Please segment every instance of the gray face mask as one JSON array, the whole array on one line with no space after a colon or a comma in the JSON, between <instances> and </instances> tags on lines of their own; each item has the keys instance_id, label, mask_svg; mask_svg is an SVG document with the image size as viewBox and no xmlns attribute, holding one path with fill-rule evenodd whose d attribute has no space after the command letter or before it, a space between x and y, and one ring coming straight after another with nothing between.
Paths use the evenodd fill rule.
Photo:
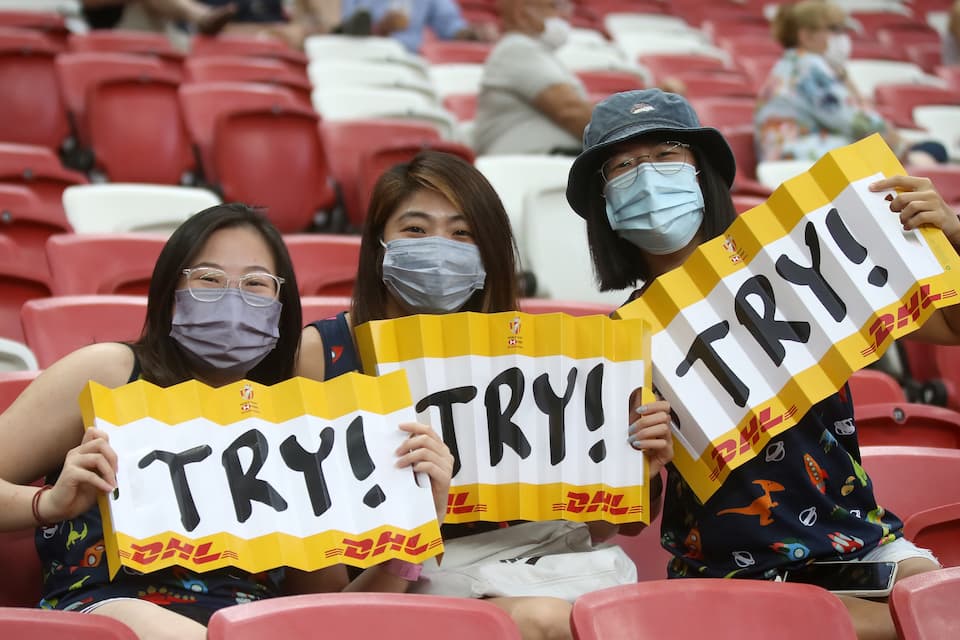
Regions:
<instances>
[{"instance_id":1,"label":"gray face mask","mask_svg":"<svg viewBox=\"0 0 960 640\"><path fill-rule=\"evenodd\" d=\"M239 289L230 288L225 291L223 297L213 302L197 301L186 288L175 292L176 303L170 335L189 356L202 366L206 366L228 373L244 375L266 357L276 344L279 336L279 321L282 304L275 299L269 306L255 307L244 302Z\"/></svg>"},{"instance_id":2,"label":"gray face mask","mask_svg":"<svg viewBox=\"0 0 960 640\"><path fill-rule=\"evenodd\" d=\"M410 310L416 313L449 313L459 310L476 291L483 288L486 275L478 248L473 244L451 240L436 235L422 238L402 238L383 244L385 251L382 268L384 282L392 294Z\"/></svg>"}]
</instances>

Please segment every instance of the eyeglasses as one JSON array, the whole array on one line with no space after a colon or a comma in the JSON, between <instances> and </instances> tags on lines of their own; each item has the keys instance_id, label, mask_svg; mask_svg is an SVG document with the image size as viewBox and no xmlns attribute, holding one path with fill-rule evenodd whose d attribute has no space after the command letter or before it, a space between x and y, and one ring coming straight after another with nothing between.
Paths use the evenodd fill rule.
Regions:
<instances>
[{"instance_id":1,"label":"eyeglasses","mask_svg":"<svg viewBox=\"0 0 960 640\"><path fill-rule=\"evenodd\" d=\"M282 278L265 272L248 273L236 278L230 278L224 271L214 268L199 267L183 269L182 273L186 279L188 289L192 297L196 300L204 302L214 302L219 300L223 297L231 282L236 282L242 298L248 305L256 307L266 307L278 298L281 285L286 281Z\"/></svg>"},{"instance_id":2,"label":"eyeglasses","mask_svg":"<svg viewBox=\"0 0 960 640\"><path fill-rule=\"evenodd\" d=\"M690 144L673 141L658 143L649 154L624 158L617 158L609 160L602 165L600 172L605 183L628 173L632 173L633 179L617 183L616 188L626 188L633 184L639 171L641 165L647 163L651 165L653 169L662 175L672 175L678 173L682 168L682 163L689 163L688 159Z\"/></svg>"}]
</instances>

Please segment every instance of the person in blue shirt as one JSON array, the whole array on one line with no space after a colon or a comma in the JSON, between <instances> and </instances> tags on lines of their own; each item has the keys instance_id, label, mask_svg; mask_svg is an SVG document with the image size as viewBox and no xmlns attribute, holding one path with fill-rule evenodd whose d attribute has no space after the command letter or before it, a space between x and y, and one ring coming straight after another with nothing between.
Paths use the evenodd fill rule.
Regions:
<instances>
[{"instance_id":1,"label":"person in blue shirt","mask_svg":"<svg viewBox=\"0 0 960 640\"><path fill-rule=\"evenodd\" d=\"M423 39L424 29L429 28L440 40L494 40L497 34L489 29L489 24L485 27L469 25L462 15L458 5L454 0L341 0L341 9L340 14L345 24L357 20L356 16L365 12L370 15L371 35L389 36L399 41L412 53L418 53Z\"/></svg>"}]
</instances>

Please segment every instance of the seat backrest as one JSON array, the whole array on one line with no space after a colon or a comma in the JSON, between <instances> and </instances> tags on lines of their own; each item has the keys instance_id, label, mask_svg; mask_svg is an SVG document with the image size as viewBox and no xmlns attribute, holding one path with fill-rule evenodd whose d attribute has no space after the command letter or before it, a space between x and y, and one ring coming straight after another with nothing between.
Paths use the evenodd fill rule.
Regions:
<instances>
[{"instance_id":1,"label":"seat backrest","mask_svg":"<svg viewBox=\"0 0 960 640\"><path fill-rule=\"evenodd\" d=\"M53 149L57 149L68 135L69 127L54 62L61 48L39 31L2 27L0 31L0 141L39 145Z\"/></svg>"},{"instance_id":2,"label":"seat backrest","mask_svg":"<svg viewBox=\"0 0 960 640\"><path fill-rule=\"evenodd\" d=\"M0 413L6 410L26 387L41 373L39 369L31 370L9 371L0 371Z\"/></svg>"},{"instance_id":3,"label":"seat backrest","mask_svg":"<svg viewBox=\"0 0 960 640\"><path fill-rule=\"evenodd\" d=\"M135 78L140 74L149 74L169 72L159 59L127 53L101 52L67 52L56 57L56 66L60 89L66 106L73 120L80 143L86 146L91 146L89 126L87 118L87 103L88 89L112 78Z\"/></svg>"},{"instance_id":4,"label":"seat backrest","mask_svg":"<svg viewBox=\"0 0 960 640\"><path fill-rule=\"evenodd\" d=\"M855 406L855 414L858 437L861 446L910 445L929 447L937 447L960 450L960 413L946 408L922 404L909 403L904 400L892 402L859 403L857 390L851 377L851 384Z\"/></svg>"},{"instance_id":5,"label":"seat backrest","mask_svg":"<svg viewBox=\"0 0 960 640\"><path fill-rule=\"evenodd\" d=\"M162 234L150 233L118 233L114 234L80 234L56 235L49 238L46 245L47 259L50 267L52 292L55 296L110 294L147 295L153 269L166 240Z\"/></svg>"},{"instance_id":6,"label":"seat backrest","mask_svg":"<svg viewBox=\"0 0 960 640\"><path fill-rule=\"evenodd\" d=\"M13 627L7 624L11 621L4 618L10 607L36 607L41 597L41 567L35 546L33 528L20 530L0 532L0 562L4 568L4 580L0 582L0 629L5 639L18 637L24 640L45 637L40 635L24 635L11 634ZM32 614L38 613L37 609L31 609Z\"/></svg>"},{"instance_id":7,"label":"seat backrest","mask_svg":"<svg viewBox=\"0 0 960 640\"><path fill-rule=\"evenodd\" d=\"M450 139L456 136L456 125L454 117L434 100L419 91L397 88L388 88L368 86L338 86L330 88L316 87L312 94L312 104L322 118L333 120L348 120L378 118L411 119L428 123L436 128L442 137Z\"/></svg>"},{"instance_id":8,"label":"seat backrest","mask_svg":"<svg viewBox=\"0 0 960 640\"><path fill-rule=\"evenodd\" d=\"M960 473L960 450L911 446L866 446L861 448L862 466L873 481L875 495L879 504L903 520L920 511L937 506L960 501L960 485L945 479L958 477Z\"/></svg>"},{"instance_id":9,"label":"seat backrest","mask_svg":"<svg viewBox=\"0 0 960 640\"><path fill-rule=\"evenodd\" d=\"M483 65L472 63L445 63L432 65L429 70L429 76L438 97L443 98L449 95L476 94L480 92L480 85L483 74Z\"/></svg>"},{"instance_id":10,"label":"seat backrest","mask_svg":"<svg viewBox=\"0 0 960 640\"><path fill-rule=\"evenodd\" d=\"M957 603L960 598L960 566L906 577L895 584L889 599L891 612L899 635L902 640L931 640L954 637L957 627Z\"/></svg>"},{"instance_id":11,"label":"seat backrest","mask_svg":"<svg viewBox=\"0 0 960 640\"><path fill-rule=\"evenodd\" d=\"M578 640L603 640L611 638L709 638L713 640L764 640L775 637L779 640L807 640L813 636L835 640L853 640L856 636L849 614L839 599L824 589L810 585L752 580L691 579L648 581L601 590L581 596L574 604L571 619L574 638ZM731 615L731 612L749 610L749 615ZM631 633L624 630L642 630L642 636Z\"/></svg>"},{"instance_id":12,"label":"seat backrest","mask_svg":"<svg viewBox=\"0 0 960 640\"><path fill-rule=\"evenodd\" d=\"M288 249L296 274L299 291L302 296L351 296L356 278L360 251L360 236L354 236L323 234L289 234L284 236L284 241Z\"/></svg>"},{"instance_id":13,"label":"seat backrest","mask_svg":"<svg viewBox=\"0 0 960 640\"><path fill-rule=\"evenodd\" d=\"M10 143L0 143L0 182L28 187L34 192L44 205L63 211L62 200L63 190L68 186L88 183L86 176L79 172L64 168L59 159L52 149L37 145L29 145Z\"/></svg>"},{"instance_id":14,"label":"seat backrest","mask_svg":"<svg viewBox=\"0 0 960 640\"><path fill-rule=\"evenodd\" d=\"M96 29L84 34L71 34L68 38L68 46L71 51L78 52L109 52L130 53L155 57L174 67L182 65L183 53L176 49L168 38L164 34L138 30L104 29Z\"/></svg>"},{"instance_id":15,"label":"seat backrest","mask_svg":"<svg viewBox=\"0 0 960 640\"><path fill-rule=\"evenodd\" d=\"M260 33L253 35L235 33L225 34L221 33L216 36L195 35L191 40L190 57L198 57L216 55L235 55L279 60L295 71L304 72L308 61L307 57L300 51L293 49L285 42L277 38L265 37Z\"/></svg>"},{"instance_id":16,"label":"seat backrest","mask_svg":"<svg viewBox=\"0 0 960 640\"><path fill-rule=\"evenodd\" d=\"M144 325L146 313L146 296L112 296L67 296L30 300L23 305L20 312L26 343L33 351L41 368L46 368L64 356L83 346L100 342L134 341L138 338Z\"/></svg>"},{"instance_id":17,"label":"seat backrest","mask_svg":"<svg viewBox=\"0 0 960 640\"><path fill-rule=\"evenodd\" d=\"M741 97L755 99L756 93L752 83L748 77L735 72L722 73L716 71L702 72L686 73L679 77L686 87L684 95L688 98L721 96L728 97Z\"/></svg>"},{"instance_id":18,"label":"seat backrest","mask_svg":"<svg viewBox=\"0 0 960 640\"><path fill-rule=\"evenodd\" d=\"M44 262L40 261L41 269L24 259L19 248L6 234L0 233L0 307L0 337L10 339L21 343L25 342L20 319L20 308L28 300L50 296L49 276Z\"/></svg>"},{"instance_id":19,"label":"seat backrest","mask_svg":"<svg viewBox=\"0 0 960 640\"><path fill-rule=\"evenodd\" d=\"M911 84L890 84L884 83L876 86L874 93L878 109L886 107L885 112L893 117L894 121L900 126L917 128L913 121L913 108L922 105L960 105L960 91L934 86Z\"/></svg>"},{"instance_id":20,"label":"seat backrest","mask_svg":"<svg viewBox=\"0 0 960 640\"><path fill-rule=\"evenodd\" d=\"M301 298L302 314L304 324L332 317L343 311L349 311L351 304L351 298L347 296L330 295L326 296L306 295Z\"/></svg>"},{"instance_id":21,"label":"seat backrest","mask_svg":"<svg viewBox=\"0 0 960 640\"><path fill-rule=\"evenodd\" d=\"M307 69L308 77L313 86L324 89L343 87L374 87L400 89L417 92L434 101L437 94L425 71L403 64L394 64L370 60L330 59L312 60Z\"/></svg>"},{"instance_id":22,"label":"seat backrest","mask_svg":"<svg viewBox=\"0 0 960 640\"><path fill-rule=\"evenodd\" d=\"M692 97L690 102L696 111L701 122L706 126L721 128L740 126L753 127L753 116L756 106L756 99L734 96Z\"/></svg>"},{"instance_id":23,"label":"seat backrest","mask_svg":"<svg viewBox=\"0 0 960 640\"><path fill-rule=\"evenodd\" d=\"M938 375L948 389L947 405L954 410L960 410L960 346L935 345L933 354Z\"/></svg>"},{"instance_id":24,"label":"seat backrest","mask_svg":"<svg viewBox=\"0 0 960 640\"><path fill-rule=\"evenodd\" d=\"M615 93L645 88L646 84L645 80L641 75L624 71L602 70L583 70L576 73L589 94L608 96Z\"/></svg>"},{"instance_id":25,"label":"seat backrest","mask_svg":"<svg viewBox=\"0 0 960 640\"><path fill-rule=\"evenodd\" d=\"M109 233L135 231L146 231L163 233L167 235L190 215L221 202L217 195L206 189L160 185L122 184L98 184L68 187L64 192L63 201L67 218L76 233Z\"/></svg>"},{"instance_id":26,"label":"seat backrest","mask_svg":"<svg viewBox=\"0 0 960 640\"><path fill-rule=\"evenodd\" d=\"M930 549L944 567L960 567L960 547L956 544L960 537L960 502L954 502L918 512L910 516L904 523L904 535L920 547Z\"/></svg>"},{"instance_id":27,"label":"seat backrest","mask_svg":"<svg viewBox=\"0 0 960 640\"><path fill-rule=\"evenodd\" d=\"M58 233L67 233L72 230L62 208L43 201L30 187L13 184L0 183L0 233L10 239L16 246L21 259L44 279L49 277L45 259L45 244L49 236Z\"/></svg>"},{"instance_id":28,"label":"seat backrest","mask_svg":"<svg viewBox=\"0 0 960 640\"><path fill-rule=\"evenodd\" d=\"M135 182L177 185L183 183L192 183L196 164L179 104L178 96L179 74L166 70L139 74L135 77L110 78L90 86L87 92L87 117L91 142L97 169L113 182Z\"/></svg>"},{"instance_id":29,"label":"seat backrest","mask_svg":"<svg viewBox=\"0 0 960 640\"><path fill-rule=\"evenodd\" d=\"M310 106L310 96L311 84L304 72L295 70L277 59L261 58L234 55L230 56L216 56L192 57L187 59L184 67L187 81L195 83L226 82L250 82L278 86L289 90L296 94L304 106Z\"/></svg>"},{"instance_id":30,"label":"seat backrest","mask_svg":"<svg viewBox=\"0 0 960 640\"><path fill-rule=\"evenodd\" d=\"M296 94L288 88L249 82L209 82L205 83L182 84L179 89L179 98L182 112L189 135L198 152L206 181L210 183L216 183L217 177L214 172L212 154L214 131L217 119L225 113L260 108L285 108L299 106L299 100Z\"/></svg>"},{"instance_id":31,"label":"seat backrest","mask_svg":"<svg viewBox=\"0 0 960 640\"><path fill-rule=\"evenodd\" d=\"M332 637L348 637L358 640L379 640L387 637L397 640L437 640L448 637L455 628L457 640L520 640L519 630L505 611L483 600L411 594L383 593L328 593L267 599L235 607L227 607L218 611L211 617L208 627L208 640L252 640L279 634L288 638L311 637L316 634L318 621L322 621L324 632Z\"/></svg>"},{"instance_id":32,"label":"seat backrest","mask_svg":"<svg viewBox=\"0 0 960 640\"><path fill-rule=\"evenodd\" d=\"M421 45L420 54L431 64L469 63L478 64L483 64L492 49L492 44L484 42L461 41L451 40L435 40L433 41L426 41Z\"/></svg>"},{"instance_id":33,"label":"seat backrest","mask_svg":"<svg viewBox=\"0 0 960 640\"><path fill-rule=\"evenodd\" d=\"M853 401L857 405L896 402L906 402L906 396L904 390L892 376L882 371L869 369L862 369L853 373L848 381L851 389Z\"/></svg>"},{"instance_id":34,"label":"seat backrest","mask_svg":"<svg viewBox=\"0 0 960 640\"><path fill-rule=\"evenodd\" d=\"M24 344L14 340L0 337L0 374L8 372L35 371L38 367L36 358L32 351ZM0 399L0 412L4 407Z\"/></svg>"},{"instance_id":35,"label":"seat backrest","mask_svg":"<svg viewBox=\"0 0 960 640\"><path fill-rule=\"evenodd\" d=\"M310 108L292 107L248 110L222 114L215 123L212 153L213 168L224 198L229 201L249 202L264 206L267 216L282 233L304 232L311 224L317 211L331 211L336 203L336 193L319 129L319 119Z\"/></svg>"},{"instance_id":36,"label":"seat backrest","mask_svg":"<svg viewBox=\"0 0 960 640\"><path fill-rule=\"evenodd\" d=\"M11 607L0 609L0 626L7 640L52 640L56 638L69 638L73 640L136 640L137 636L132 629L116 619L99 615L88 615L77 612L54 610L43 610Z\"/></svg>"},{"instance_id":37,"label":"seat backrest","mask_svg":"<svg viewBox=\"0 0 960 640\"><path fill-rule=\"evenodd\" d=\"M926 75L920 67L910 62L872 59L873 60L849 60L846 65L848 77L861 95L869 99L874 99L874 88L880 84L930 82L930 77Z\"/></svg>"}]
</instances>

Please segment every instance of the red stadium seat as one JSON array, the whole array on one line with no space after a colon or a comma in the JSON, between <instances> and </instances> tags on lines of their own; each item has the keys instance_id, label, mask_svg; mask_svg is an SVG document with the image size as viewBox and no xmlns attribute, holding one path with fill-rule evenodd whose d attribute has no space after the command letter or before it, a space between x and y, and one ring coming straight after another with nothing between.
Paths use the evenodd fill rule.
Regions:
<instances>
[{"instance_id":1,"label":"red stadium seat","mask_svg":"<svg viewBox=\"0 0 960 640\"><path fill-rule=\"evenodd\" d=\"M925 43L911 44L906 47L906 59L918 65L928 74L935 74L937 66L941 64L942 58L942 45L938 43L933 43L927 42Z\"/></svg>"},{"instance_id":2,"label":"red stadium seat","mask_svg":"<svg viewBox=\"0 0 960 640\"><path fill-rule=\"evenodd\" d=\"M908 175L926 177L931 179L937 190L948 204L952 205L955 209L960 207L960 165L951 164L947 165L919 166L906 166Z\"/></svg>"},{"instance_id":3,"label":"red stadium seat","mask_svg":"<svg viewBox=\"0 0 960 640\"><path fill-rule=\"evenodd\" d=\"M700 120L704 125L719 128L747 126L753 127L753 116L756 105L756 98L725 96L718 97L694 97L689 100Z\"/></svg>"},{"instance_id":4,"label":"red stadium seat","mask_svg":"<svg viewBox=\"0 0 960 640\"><path fill-rule=\"evenodd\" d=\"M741 214L746 212L753 208L762 204L767 200L767 197L758 195L739 193L735 193L731 195L737 214Z\"/></svg>"},{"instance_id":5,"label":"red stadium seat","mask_svg":"<svg viewBox=\"0 0 960 640\"><path fill-rule=\"evenodd\" d=\"M934 354L938 376L945 388L948 408L960 411L960 347L954 346L936 345L934 349Z\"/></svg>"},{"instance_id":6,"label":"red stadium seat","mask_svg":"<svg viewBox=\"0 0 960 640\"><path fill-rule=\"evenodd\" d=\"M302 311L302 316L304 324L310 323L319 320L333 317L342 311L348 311L351 306L351 298L348 296L303 296L301 299Z\"/></svg>"},{"instance_id":7,"label":"red stadium seat","mask_svg":"<svg viewBox=\"0 0 960 640\"><path fill-rule=\"evenodd\" d=\"M69 638L71 640L137 640L136 634L127 626L118 620L105 616L55 610L46 610L8 607L0 609L0 624L5 640L61 640Z\"/></svg>"},{"instance_id":8,"label":"red stadium seat","mask_svg":"<svg viewBox=\"0 0 960 640\"><path fill-rule=\"evenodd\" d=\"M924 26L924 23L911 16L899 12L891 11L881 11L859 10L855 8L850 12L850 18L861 26L864 33L871 34L882 28L904 25Z\"/></svg>"},{"instance_id":9,"label":"red stadium seat","mask_svg":"<svg viewBox=\"0 0 960 640\"><path fill-rule=\"evenodd\" d=\"M216 36L195 36L191 41L190 57L236 55L280 60L292 69L304 72L309 60L302 52L294 50L281 40L249 35L233 34L221 34Z\"/></svg>"},{"instance_id":10,"label":"red stadium seat","mask_svg":"<svg viewBox=\"0 0 960 640\"><path fill-rule=\"evenodd\" d=\"M287 638L306 638L315 636L320 624L324 634L333 637L348 637L354 640L437 640L455 635L458 640L519 640L521 636L517 627L507 613L495 605L482 600L412 594L384 593L329 593L268 599L218 610L211 618L208 627L208 640L251 640L280 635Z\"/></svg>"},{"instance_id":11,"label":"red stadium seat","mask_svg":"<svg viewBox=\"0 0 960 640\"><path fill-rule=\"evenodd\" d=\"M58 233L70 233L72 229L61 206L45 202L29 187L13 184L0 184L0 234L12 241L17 248L18 256L25 267L32 269L40 280L47 281L49 277L46 261L46 241L52 235Z\"/></svg>"},{"instance_id":12,"label":"red stadium seat","mask_svg":"<svg viewBox=\"0 0 960 640\"><path fill-rule=\"evenodd\" d=\"M722 97L744 97L756 101L756 93L749 79L741 74L732 72L723 73L714 71L712 72L705 72L685 73L678 76L685 86L685 95L688 99Z\"/></svg>"},{"instance_id":13,"label":"red stadium seat","mask_svg":"<svg viewBox=\"0 0 960 640\"><path fill-rule=\"evenodd\" d=\"M20 308L28 300L50 296L50 287L45 268L38 274L38 269L20 257L17 245L5 235L0 232L0 337L6 338L25 343L20 317Z\"/></svg>"},{"instance_id":14,"label":"red stadium seat","mask_svg":"<svg viewBox=\"0 0 960 640\"><path fill-rule=\"evenodd\" d=\"M600 94L604 96L625 91L644 88L644 82L638 75L628 72L608 70L583 70L575 72L590 94Z\"/></svg>"},{"instance_id":15,"label":"red stadium seat","mask_svg":"<svg viewBox=\"0 0 960 640\"><path fill-rule=\"evenodd\" d=\"M812 585L754 580L690 579L648 581L605 589L581 596L573 605L571 620L574 640L607 640L611 638L709 638L713 640L764 640L774 637L780 640L807 640L818 637L834 640L854 640L856 636L850 616L839 598L824 589ZM743 616L735 612L750 611Z\"/></svg>"},{"instance_id":16,"label":"red stadium seat","mask_svg":"<svg viewBox=\"0 0 960 640\"><path fill-rule=\"evenodd\" d=\"M56 235L49 238L46 244L46 252L51 275L51 288L55 296L108 294L147 295L153 269L166 240L162 234L142 233L116 233L112 234L82 234Z\"/></svg>"},{"instance_id":17,"label":"red stadium seat","mask_svg":"<svg viewBox=\"0 0 960 640\"><path fill-rule=\"evenodd\" d=\"M759 53L755 54L743 54L738 57L734 56L737 66L753 81L755 89L759 91L767 79L772 69L782 56L778 53Z\"/></svg>"},{"instance_id":18,"label":"red stadium seat","mask_svg":"<svg viewBox=\"0 0 960 640\"><path fill-rule=\"evenodd\" d=\"M772 193L769 188L757 182L756 177L757 161L753 126L745 124L741 124L734 126L721 126L720 129L734 154L737 169L733 189L735 195L751 196L765 199ZM714 104L706 107L707 117L723 119L726 107L721 98L713 99Z\"/></svg>"},{"instance_id":19,"label":"red stadium seat","mask_svg":"<svg viewBox=\"0 0 960 640\"><path fill-rule=\"evenodd\" d=\"M853 373L849 380L850 387L855 405L859 405L883 403L906 402L906 396L904 391L896 380L888 374L878 370L864 369Z\"/></svg>"},{"instance_id":20,"label":"red stadium seat","mask_svg":"<svg viewBox=\"0 0 960 640\"><path fill-rule=\"evenodd\" d=\"M472 164L476 158L472 149L462 144L440 139L428 142L398 142L390 144L382 144L363 153L360 159L360 165L363 169L358 184L360 191L359 198L362 211L367 211L373 191L374 186L381 175L396 164L407 162L413 159L416 154L426 149L444 152L457 156Z\"/></svg>"},{"instance_id":21,"label":"red stadium seat","mask_svg":"<svg viewBox=\"0 0 960 640\"><path fill-rule=\"evenodd\" d=\"M0 183L21 185L29 188L45 206L63 210L62 199L63 190L70 186L88 183L86 177L81 173L64 168L56 154L48 147L7 143L0 143Z\"/></svg>"},{"instance_id":22,"label":"red stadium seat","mask_svg":"<svg viewBox=\"0 0 960 640\"><path fill-rule=\"evenodd\" d=\"M882 43L892 47L901 48L921 44L941 45L941 35L932 27L924 23L905 24L901 22L884 26L876 31L876 37Z\"/></svg>"},{"instance_id":23,"label":"red stadium seat","mask_svg":"<svg viewBox=\"0 0 960 640\"><path fill-rule=\"evenodd\" d=\"M427 147L441 140L438 131L433 126L413 121L362 119L345 121L321 121L321 129L334 177L341 188L349 222L356 228L360 228L366 215L365 201L368 196L361 197L360 182L368 169L360 161L369 151L385 146L389 147L398 144Z\"/></svg>"},{"instance_id":24,"label":"red stadium seat","mask_svg":"<svg viewBox=\"0 0 960 640\"><path fill-rule=\"evenodd\" d=\"M226 82L225 83L183 84L179 89L179 99L186 126L200 161L205 182L215 185L217 178L214 172L212 153L215 123L220 115L235 110L285 108L299 106L299 99L296 94L288 89L256 83Z\"/></svg>"},{"instance_id":25,"label":"red stadium seat","mask_svg":"<svg viewBox=\"0 0 960 640\"><path fill-rule=\"evenodd\" d=\"M213 169L225 201L238 201L264 206L268 217L283 234L304 231L314 223L319 212L331 214L337 203L337 194L319 129L319 117L310 107L289 106L282 108L264 108L222 113L215 123L212 152Z\"/></svg>"},{"instance_id":26,"label":"red stadium seat","mask_svg":"<svg viewBox=\"0 0 960 640\"><path fill-rule=\"evenodd\" d=\"M477 94L454 94L443 97L443 106L449 111L454 114L458 121L471 121L475 119L476 115L478 98Z\"/></svg>"},{"instance_id":27,"label":"red stadium seat","mask_svg":"<svg viewBox=\"0 0 960 640\"><path fill-rule=\"evenodd\" d=\"M904 523L904 535L919 546L930 549L944 567L960 567L960 547L956 544L960 537L960 502L931 508L911 515Z\"/></svg>"},{"instance_id":28,"label":"red stadium seat","mask_svg":"<svg viewBox=\"0 0 960 640\"><path fill-rule=\"evenodd\" d=\"M283 236L292 260L300 292L304 296L348 296L352 295L360 253L360 237L324 234L296 234Z\"/></svg>"},{"instance_id":29,"label":"red stadium seat","mask_svg":"<svg viewBox=\"0 0 960 640\"><path fill-rule=\"evenodd\" d=\"M862 465L873 481L875 493L879 504L902 519L906 519L915 513L931 508L960 501L960 484L945 479L960 477L960 450L910 446L866 446L861 448Z\"/></svg>"},{"instance_id":30,"label":"red stadium seat","mask_svg":"<svg viewBox=\"0 0 960 640\"><path fill-rule=\"evenodd\" d=\"M474 63L483 64L492 49L492 44L481 42L457 41L444 41L438 40L429 42L424 41L421 47L420 54L431 64L468 63Z\"/></svg>"},{"instance_id":31,"label":"red stadium seat","mask_svg":"<svg viewBox=\"0 0 960 640\"><path fill-rule=\"evenodd\" d=\"M6 410L26 387L40 374L40 370L33 370L29 371L8 371L0 372L0 413ZM0 600L0 606L11 606L10 604ZM1 543L0 548L4 548ZM2 583L0 583L0 588L2 588Z\"/></svg>"},{"instance_id":32,"label":"red stadium seat","mask_svg":"<svg viewBox=\"0 0 960 640\"><path fill-rule=\"evenodd\" d=\"M70 133L67 116L55 68L54 58L62 48L39 31L5 28L0 28L0 140L5 142L40 145L53 149L58 149Z\"/></svg>"},{"instance_id":33,"label":"red stadium seat","mask_svg":"<svg viewBox=\"0 0 960 640\"><path fill-rule=\"evenodd\" d=\"M918 128L913 119L913 108L922 105L960 105L960 91L913 83L914 84L882 84L875 87L874 92L874 98L878 108L898 126L913 128Z\"/></svg>"},{"instance_id":34,"label":"red stadium seat","mask_svg":"<svg viewBox=\"0 0 960 640\"><path fill-rule=\"evenodd\" d=\"M527 313L564 313L575 316L600 315L608 315L616 308L612 305L598 303L574 301L566 301L543 298L521 298L520 303L520 310Z\"/></svg>"},{"instance_id":35,"label":"red stadium seat","mask_svg":"<svg viewBox=\"0 0 960 640\"><path fill-rule=\"evenodd\" d=\"M184 55L172 45L169 39L163 34L144 31L128 31L116 29L97 29L85 34L71 34L68 39L69 50L76 52L111 52L136 54L154 57L175 69L181 68Z\"/></svg>"},{"instance_id":36,"label":"red stadium seat","mask_svg":"<svg viewBox=\"0 0 960 640\"><path fill-rule=\"evenodd\" d=\"M41 568L35 546L33 529L0 532L0 563L4 568L4 580L0 582L0 629L5 639L20 638L24 640L46 637L37 633L38 629L34 629L34 633L22 635L12 634L14 628L10 620L4 617L10 611L9 607L36 607L41 597ZM8 374L0 374L0 390L4 385L3 376ZM35 616L39 612L36 608L28 611Z\"/></svg>"},{"instance_id":37,"label":"red stadium seat","mask_svg":"<svg viewBox=\"0 0 960 640\"><path fill-rule=\"evenodd\" d=\"M907 57L903 49L899 48L894 48L875 40L871 39L857 40L857 39L852 40L851 59L874 59L889 60L906 61Z\"/></svg>"},{"instance_id":38,"label":"red stadium seat","mask_svg":"<svg viewBox=\"0 0 960 640\"><path fill-rule=\"evenodd\" d=\"M957 629L957 604L960 599L960 568L955 567L915 575L904 578L895 584L889 599L891 611L898 634L902 640L939 640L954 637Z\"/></svg>"},{"instance_id":39,"label":"red stadium seat","mask_svg":"<svg viewBox=\"0 0 960 640\"><path fill-rule=\"evenodd\" d=\"M658 82L668 76L674 76L684 73L699 72L722 71L728 70L722 59L710 56L694 54L645 54L638 57L638 62L650 71Z\"/></svg>"},{"instance_id":40,"label":"red stadium seat","mask_svg":"<svg viewBox=\"0 0 960 640\"><path fill-rule=\"evenodd\" d=\"M100 342L134 341L140 336L146 313L146 298L141 296L97 295L93 296L64 296L27 301L23 304L20 314L26 343L36 355L40 368L46 368L64 356L83 346Z\"/></svg>"},{"instance_id":41,"label":"red stadium seat","mask_svg":"<svg viewBox=\"0 0 960 640\"><path fill-rule=\"evenodd\" d=\"M909 403L904 400L867 403L859 403L857 391L851 379L855 404L855 412L858 437L861 446L906 445L960 449L960 413L945 408L922 404Z\"/></svg>"},{"instance_id":42,"label":"red stadium seat","mask_svg":"<svg viewBox=\"0 0 960 640\"><path fill-rule=\"evenodd\" d=\"M204 56L190 58L186 61L185 70L187 80L196 83L225 82L252 82L278 86L290 90L300 98L303 106L311 106L310 95L312 87L305 73L294 70L278 60L274 59L239 56Z\"/></svg>"},{"instance_id":43,"label":"red stadium seat","mask_svg":"<svg viewBox=\"0 0 960 640\"><path fill-rule=\"evenodd\" d=\"M935 69L935 73L946 81L949 86L956 90L960 90L960 65L954 65L952 66L937 66Z\"/></svg>"},{"instance_id":44,"label":"red stadium seat","mask_svg":"<svg viewBox=\"0 0 960 640\"><path fill-rule=\"evenodd\" d=\"M107 53L74 53L58 56L57 65L68 106L76 119L80 142L93 150L95 166L112 181L175 184L193 181L187 176L195 167L177 97L180 75L153 58L131 54Z\"/></svg>"},{"instance_id":45,"label":"red stadium seat","mask_svg":"<svg viewBox=\"0 0 960 640\"><path fill-rule=\"evenodd\" d=\"M2 9L0 13L0 27L9 28L27 29L39 32L46 36L53 42L61 46L65 46L69 31L64 16L52 11L16 10Z\"/></svg>"},{"instance_id":46,"label":"red stadium seat","mask_svg":"<svg viewBox=\"0 0 960 640\"><path fill-rule=\"evenodd\" d=\"M759 55L780 57L784 48L777 42L771 38L762 39L750 34L745 35L732 35L720 37L716 41L717 46L725 50L736 60L746 57L753 57Z\"/></svg>"}]
</instances>

